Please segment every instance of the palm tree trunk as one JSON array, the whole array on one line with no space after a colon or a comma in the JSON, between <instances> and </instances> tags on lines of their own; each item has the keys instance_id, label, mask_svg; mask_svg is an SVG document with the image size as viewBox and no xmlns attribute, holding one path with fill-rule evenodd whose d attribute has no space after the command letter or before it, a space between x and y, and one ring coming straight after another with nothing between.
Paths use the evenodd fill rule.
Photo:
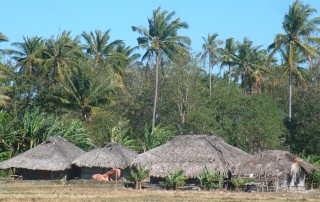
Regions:
<instances>
[{"instance_id":1,"label":"palm tree trunk","mask_svg":"<svg viewBox=\"0 0 320 202\"><path fill-rule=\"evenodd\" d=\"M289 125L290 129L289 127L288 138L288 140L289 152L291 148L291 133L292 133L291 129L291 125L292 109L292 74L291 67L289 67L289 82L288 86L289 90L288 88L289 93L288 100L288 117Z\"/></svg>"},{"instance_id":2,"label":"palm tree trunk","mask_svg":"<svg viewBox=\"0 0 320 202\"><path fill-rule=\"evenodd\" d=\"M292 72L290 67L289 70L289 80L288 89L289 87L288 91L289 89L288 105L289 109L288 110L288 118L289 122L291 122L292 112Z\"/></svg>"},{"instance_id":3,"label":"palm tree trunk","mask_svg":"<svg viewBox=\"0 0 320 202\"><path fill-rule=\"evenodd\" d=\"M229 76L228 80L229 84L231 83L231 65L229 63L228 67L229 65L229 71L228 78Z\"/></svg>"},{"instance_id":4,"label":"palm tree trunk","mask_svg":"<svg viewBox=\"0 0 320 202\"><path fill-rule=\"evenodd\" d=\"M160 53L158 51L156 54L156 60L155 77L155 83L154 100L153 112L152 123L152 132L154 131L156 118L157 99L158 97L158 78L159 80L158 76L159 68L160 57Z\"/></svg>"},{"instance_id":5,"label":"palm tree trunk","mask_svg":"<svg viewBox=\"0 0 320 202\"><path fill-rule=\"evenodd\" d=\"M209 61L209 93L211 97L211 89L212 87L211 78L212 80L211 75L211 66Z\"/></svg>"}]
</instances>

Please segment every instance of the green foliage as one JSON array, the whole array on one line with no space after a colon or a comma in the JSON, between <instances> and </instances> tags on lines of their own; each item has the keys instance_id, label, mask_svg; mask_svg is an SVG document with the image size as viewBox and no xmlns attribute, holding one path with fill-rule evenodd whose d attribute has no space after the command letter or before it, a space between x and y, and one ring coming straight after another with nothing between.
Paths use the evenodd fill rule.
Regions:
<instances>
[{"instance_id":1,"label":"green foliage","mask_svg":"<svg viewBox=\"0 0 320 202\"><path fill-rule=\"evenodd\" d=\"M136 189L141 189L142 183L142 181L148 177L149 177L149 170L145 168L141 167L143 166L138 165L137 167L133 167L130 172L130 181L134 183Z\"/></svg>"},{"instance_id":2,"label":"green foliage","mask_svg":"<svg viewBox=\"0 0 320 202\"><path fill-rule=\"evenodd\" d=\"M118 125L117 125L112 128L111 129L111 135L110 142L113 142L118 143L131 149L134 150L138 151L141 150L141 146L139 145L139 141L131 136L131 130L128 119L127 121L119 121Z\"/></svg>"},{"instance_id":3,"label":"green foliage","mask_svg":"<svg viewBox=\"0 0 320 202\"><path fill-rule=\"evenodd\" d=\"M185 179L186 181L187 177L183 175L183 170L179 170L172 173L169 172L169 174L165 179L165 180L164 184L166 188L175 190L180 186L185 184Z\"/></svg>"},{"instance_id":4,"label":"green foliage","mask_svg":"<svg viewBox=\"0 0 320 202\"><path fill-rule=\"evenodd\" d=\"M290 141L287 143L291 145L291 151L298 154L304 152L306 155L311 154L320 156L320 151L319 146L320 136L315 134L320 134L319 118L320 120L320 108L319 103L320 91L318 85L311 85L308 89L300 88L295 91L292 109L293 109L292 118L291 124L289 125L290 133Z\"/></svg>"},{"instance_id":5,"label":"green foliage","mask_svg":"<svg viewBox=\"0 0 320 202\"><path fill-rule=\"evenodd\" d=\"M10 90L11 92L11 87L5 83L8 81L8 78L4 72L4 70L3 72L1 67L0 69L0 109L4 107L7 107L8 105L9 100L10 102L10 98L7 94ZM2 64L0 62L0 68Z\"/></svg>"},{"instance_id":6,"label":"green foliage","mask_svg":"<svg viewBox=\"0 0 320 202\"><path fill-rule=\"evenodd\" d=\"M92 140L89 136L85 130L81 121L77 119L64 119L60 120L57 120L52 124L47 133L47 137L51 136L55 136L58 135L65 138L65 139L79 147L87 151L94 148L95 146Z\"/></svg>"},{"instance_id":7,"label":"green foliage","mask_svg":"<svg viewBox=\"0 0 320 202\"><path fill-rule=\"evenodd\" d=\"M309 184L311 188L319 188L320 186L320 171L315 171L317 172L308 173L306 177L306 184ZM301 156L302 156L307 162L312 164L319 168L320 168L320 156L314 155L310 155L312 154L306 155L306 154L304 151Z\"/></svg>"},{"instance_id":8,"label":"green foliage","mask_svg":"<svg viewBox=\"0 0 320 202\"><path fill-rule=\"evenodd\" d=\"M77 111L81 114L81 117L85 120L87 120L95 110L99 110L99 106L107 106L111 101L112 95L115 91L115 89L120 88L121 84L117 82L118 76L113 74L105 75L102 71L94 72L92 68L94 65L92 61L88 60L80 60L71 70L71 76L66 75L64 80L60 81L57 87L50 97L52 102L56 103L65 108Z\"/></svg>"},{"instance_id":9,"label":"green foliage","mask_svg":"<svg viewBox=\"0 0 320 202\"><path fill-rule=\"evenodd\" d=\"M202 174L199 176L197 178L199 182L202 189L205 189L210 190L212 188L219 188L221 187L221 183L222 177L223 176L217 175L215 171L210 171L205 165L205 167Z\"/></svg>"},{"instance_id":10,"label":"green foliage","mask_svg":"<svg viewBox=\"0 0 320 202\"><path fill-rule=\"evenodd\" d=\"M140 142L142 146L143 150L143 152L145 152L151 149L161 145L165 143L169 140L174 136L174 133L172 131L165 129L167 128L162 127L159 125L155 127L153 131L150 131L150 130L147 124L146 123L145 128L144 136L140 138L139 136L138 139Z\"/></svg>"},{"instance_id":11,"label":"green foliage","mask_svg":"<svg viewBox=\"0 0 320 202\"><path fill-rule=\"evenodd\" d=\"M236 190L238 191L239 187L245 184L246 183L255 182L255 179L251 178L234 178L231 180L234 185L236 186Z\"/></svg>"}]
</instances>

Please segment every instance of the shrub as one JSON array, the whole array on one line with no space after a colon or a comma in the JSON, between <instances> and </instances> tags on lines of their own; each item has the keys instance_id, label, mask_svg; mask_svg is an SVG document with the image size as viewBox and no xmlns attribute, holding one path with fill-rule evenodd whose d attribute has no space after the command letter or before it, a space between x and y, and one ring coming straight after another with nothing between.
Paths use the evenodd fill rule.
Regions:
<instances>
[{"instance_id":1,"label":"shrub","mask_svg":"<svg viewBox=\"0 0 320 202\"><path fill-rule=\"evenodd\" d=\"M210 190L212 188L220 188L221 186L221 182L222 176L214 174L216 173L215 171L211 171L206 167L205 167L201 176L197 177L198 180L200 184L200 188Z\"/></svg>"},{"instance_id":2,"label":"shrub","mask_svg":"<svg viewBox=\"0 0 320 202\"><path fill-rule=\"evenodd\" d=\"M245 183L254 182L255 182L255 179L251 178L234 178L233 177L232 182L236 188L236 191L238 191L240 186L244 185Z\"/></svg>"},{"instance_id":3,"label":"shrub","mask_svg":"<svg viewBox=\"0 0 320 202\"><path fill-rule=\"evenodd\" d=\"M143 167L139 165L139 166L133 168L130 172L130 182L131 180L134 184L135 189L141 189L142 185L142 181L148 177L149 177L149 170L144 168Z\"/></svg>"},{"instance_id":4,"label":"shrub","mask_svg":"<svg viewBox=\"0 0 320 202\"><path fill-rule=\"evenodd\" d=\"M187 179L186 176L183 175L183 170L179 170L173 173L169 173L171 174L165 178L165 186L166 188L175 190L180 186L185 184L185 180Z\"/></svg>"}]
</instances>

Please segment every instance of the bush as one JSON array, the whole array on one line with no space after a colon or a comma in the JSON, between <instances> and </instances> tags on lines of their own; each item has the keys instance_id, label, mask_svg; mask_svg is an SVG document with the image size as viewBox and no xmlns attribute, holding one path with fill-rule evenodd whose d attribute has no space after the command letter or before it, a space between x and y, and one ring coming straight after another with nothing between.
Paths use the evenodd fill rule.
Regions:
<instances>
[{"instance_id":1,"label":"bush","mask_svg":"<svg viewBox=\"0 0 320 202\"><path fill-rule=\"evenodd\" d=\"M201 188L204 189L210 190L212 188L220 188L221 186L221 184L222 176L217 175L216 176L215 171L209 171L207 167L205 167L201 176L197 177L198 180Z\"/></svg>"},{"instance_id":2,"label":"bush","mask_svg":"<svg viewBox=\"0 0 320 202\"><path fill-rule=\"evenodd\" d=\"M167 189L171 189L175 190L180 186L185 184L185 180L187 179L186 176L183 175L183 170L179 170L173 173L169 173L171 174L165 178L165 186Z\"/></svg>"},{"instance_id":3,"label":"bush","mask_svg":"<svg viewBox=\"0 0 320 202\"><path fill-rule=\"evenodd\" d=\"M254 182L255 182L255 179L251 178L234 178L233 177L232 182L236 188L236 191L238 191L240 186L244 185L245 183Z\"/></svg>"},{"instance_id":4,"label":"bush","mask_svg":"<svg viewBox=\"0 0 320 202\"><path fill-rule=\"evenodd\" d=\"M134 167L130 172L130 182L131 180L134 184L135 189L141 189L142 185L142 180L147 179L145 178L149 177L149 170L144 168L141 166L136 166L138 167Z\"/></svg>"}]
</instances>

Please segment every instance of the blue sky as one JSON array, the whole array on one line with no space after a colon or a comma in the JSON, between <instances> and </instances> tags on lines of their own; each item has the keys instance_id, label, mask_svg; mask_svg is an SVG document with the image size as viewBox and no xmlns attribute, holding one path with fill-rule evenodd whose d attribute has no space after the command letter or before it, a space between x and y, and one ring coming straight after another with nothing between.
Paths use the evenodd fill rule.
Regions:
<instances>
[{"instance_id":1,"label":"blue sky","mask_svg":"<svg viewBox=\"0 0 320 202\"><path fill-rule=\"evenodd\" d=\"M126 45L135 46L137 42L138 33L132 32L131 26L137 26L142 25L147 27L147 19L151 17L153 11L159 6L168 11L176 11L176 16L189 24L189 29L182 31L178 34L188 36L192 39L192 49L196 52L201 51L201 47L203 42L202 36L206 37L210 33L219 33L218 39L225 40L226 38L233 37L238 41L242 41L244 37L248 37L256 45L261 45L265 48L271 43L277 33L283 33L282 26L283 17L294 0L178 0L86 0L6 0L1 2L0 23L0 31L8 37L10 41L7 43L0 43L0 48L9 48L12 42L21 42L24 36L32 37L37 35L46 38L56 36L64 30L71 31L73 36L79 35L84 31L89 32L98 29L104 31L111 29L111 40L121 39L125 41ZM316 16L320 16L320 4L319 0L302 0L303 4L308 4L317 9L318 11Z\"/></svg>"}]
</instances>

